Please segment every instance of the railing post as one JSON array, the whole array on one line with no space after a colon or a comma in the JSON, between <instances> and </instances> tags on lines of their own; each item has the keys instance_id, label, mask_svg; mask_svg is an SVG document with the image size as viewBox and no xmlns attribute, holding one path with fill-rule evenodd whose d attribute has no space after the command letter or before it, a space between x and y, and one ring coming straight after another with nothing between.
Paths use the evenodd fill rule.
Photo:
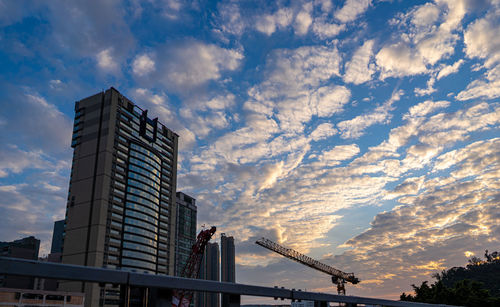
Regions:
<instances>
[{"instance_id":1,"label":"railing post","mask_svg":"<svg viewBox=\"0 0 500 307\"><path fill-rule=\"evenodd\" d=\"M314 307L328 307L328 303L324 301L315 301L314 303Z\"/></svg>"},{"instance_id":2,"label":"railing post","mask_svg":"<svg viewBox=\"0 0 500 307\"><path fill-rule=\"evenodd\" d=\"M171 307L172 305L171 301L172 295L172 291L169 289L165 289L152 288L149 290L149 294L150 300L149 298L150 305L149 303L148 307Z\"/></svg>"},{"instance_id":3,"label":"railing post","mask_svg":"<svg viewBox=\"0 0 500 307\"><path fill-rule=\"evenodd\" d=\"M240 295L236 294L222 294L222 307L240 307Z\"/></svg>"}]
</instances>

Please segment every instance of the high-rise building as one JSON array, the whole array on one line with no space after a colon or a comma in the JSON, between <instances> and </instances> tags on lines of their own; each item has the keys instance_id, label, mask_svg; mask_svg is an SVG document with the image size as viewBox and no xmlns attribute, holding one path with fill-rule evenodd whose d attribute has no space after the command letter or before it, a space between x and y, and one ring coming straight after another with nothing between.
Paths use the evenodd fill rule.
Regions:
<instances>
[{"instance_id":1,"label":"high-rise building","mask_svg":"<svg viewBox=\"0 0 500 307\"><path fill-rule=\"evenodd\" d=\"M187 260L190 255L192 248L196 241L197 210L195 199L181 192L176 192L177 212L177 216L176 220L177 224L176 230L175 271L175 275L180 277Z\"/></svg>"},{"instance_id":2,"label":"high-rise building","mask_svg":"<svg viewBox=\"0 0 500 307\"><path fill-rule=\"evenodd\" d=\"M216 243L208 243L206 247L201 266L200 273L200 279L211 280L216 281L220 281L220 276L219 272L220 268L219 263L219 245ZM220 301L220 297L218 293L199 292L197 299L197 307L219 307Z\"/></svg>"},{"instance_id":3,"label":"high-rise building","mask_svg":"<svg viewBox=\"0 0 500 307\"><path fill-rule=\"evenodd\" d=\"M221 235L221 281L226 282L235 282L235 251L234 238L231 236L227 236L224 232Z\"/></svg>"},{"instance_id":4,"label":"high-rise building","mask_svg":"<svg viewBox=\"0 0 500 307\"><path fill-rule=\"evenodd\" d=\"M235 251L234 238L231 236L227 236L224 232L221 235L221 281L226 282L235 282ZM230 298L228 294L222 294L222 306L229 306Z\"/></svg>"},{"instance_id":5,"label":"high-rise building","mask_svg":"<svg viewBox=\"0 0 500 307\"><path fill-rule=\"evenodd\" d=\"M54 221L53 233L51 245L51 254L58 253L62 253L64 230L64 220Z\"/></svg>"},{"instance_id":6,"label":"high-rise building","mask_svg":"<svg viewBox=\"0 0 500 307\"><path fill-rule=\"evenodd\" d=\"M175 252L176 203L175 201L178 135L169 129L156 118L151 118L148 113L113 88L76 102L73 135L71 145L74 149L66 214L62 263L111 268L156 274L174 274ZM67 291L82 291L86 293L85 306L114 305L118 303L119 290L107 284L105 289L96 284L74 282L61 282L60 289Z\"/></svg>"},{"instance_id":7,"label":"high-rise building","mask_svg":"<svg viewBox=\"0 0 500 307\"><path fill-rule=\"evenodd\" d=\"M10 242L0 242L0 256L16 258L28 259L33 260L38 260L39 249L41 241L32 236L28 237ZM0 287L10 288L27 289L33 289L35 284L33 277L9 276L4 275L0 275Z\"/></svg>"}]
</instances>

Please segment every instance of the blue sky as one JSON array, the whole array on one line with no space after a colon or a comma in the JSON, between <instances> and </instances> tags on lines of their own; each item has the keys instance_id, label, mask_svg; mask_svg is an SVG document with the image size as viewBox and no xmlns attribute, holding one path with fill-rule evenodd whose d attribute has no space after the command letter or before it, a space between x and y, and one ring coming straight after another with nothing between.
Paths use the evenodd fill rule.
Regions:
<instances>
[{"instance_id":1,"label":"blue sky","mask_svg":"<svg viewBox=\"0 0 500 307\"><path fill-rule=\"evenodd\" d=\"M496 0L376 1L372 0L320 1L177 1L173 0L125 1L0 1L0 187L1 241L34 234L42 240L43 253L48 251L53 221L63 218L71 161L70 139L75 101L113 86L180 135L178 188L198 199L199 224L216 225L220 231L236 237L237 282L334 292L328 277L270 253L253 243L262 235L344 270L356 273L363 282L347 289L349 294L394 298L442 269L463 264L471 253L481 256L485 249L499 249L500 227L500 137L500 2Z\"/></svg>"}]
</instances>

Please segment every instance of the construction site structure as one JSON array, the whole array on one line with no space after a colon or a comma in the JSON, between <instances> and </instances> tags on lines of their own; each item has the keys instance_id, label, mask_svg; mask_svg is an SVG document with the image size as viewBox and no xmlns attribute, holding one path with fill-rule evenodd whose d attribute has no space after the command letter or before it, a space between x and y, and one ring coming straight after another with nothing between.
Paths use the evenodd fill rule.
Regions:
<instances>
[{"instance_id":1,"label":"construction site structure","mask_svg":"<svg viewBox=\"0 0 500 307\"><path fill-rule=\"evenodd\" d=\"M256 244L275 252L283 256L300 263L317 270L327 274L331 276L333 283L337 285L337 290L338 294L345 295L345 283L348 282L354 284L361 282L358 278L354 276L354 273L346 273L330 266L320 262L312 258L298 252L292 249L284 247L266 238L262 238L258 240L257 239Z\"/></svg>"},{"instance_id":2,"label":"construction site structure","mask_svg":"<svg viewBox=\"0 0 500 307\"><path fill-rule=\"evenodd\" d=\"M216 231L216 227L213 226L209 229L203 230L198 234L196 243L192 247L190 255L181 273L180 277L191 278L197 278L199 273L200 267L205 249L207 244ZM172 300L172 307L189 307L191 301L193 297L194 292L186 290L174 290Z\"/></svg>"}]
</instances>

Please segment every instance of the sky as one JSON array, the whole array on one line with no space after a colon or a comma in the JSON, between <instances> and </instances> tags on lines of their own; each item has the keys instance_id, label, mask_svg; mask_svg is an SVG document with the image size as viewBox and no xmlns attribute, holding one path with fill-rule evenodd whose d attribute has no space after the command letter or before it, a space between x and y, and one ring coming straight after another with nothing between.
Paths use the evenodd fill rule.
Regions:
<instances>
[{"instance_id":1,"label":"sky","mask_svg":"<svg viewBox=\"0 0 500 307\"><path fill-rule=\"evenodd\" d=\"M336 293L328 276L274 254L255 244L255 240L263 236L358 277L362 283L347 286L347 294L398 299L400 294L444 269L466 264L468 256L500 249L500 0L474 0L400 1L396 0L294 1L195 1L157 0L48 1L0 0L0 240L9 241L33 234L42 240L41 255L49 252L53 221L64 218L72 153L70 145L75 102L113 86L179 135L178 189L196 198L198 207L198 225L215 225L222 232L235 237L237 263L236 282ZM252 297L242 302L257 302Z\"/></svg>"}]
</instances>

